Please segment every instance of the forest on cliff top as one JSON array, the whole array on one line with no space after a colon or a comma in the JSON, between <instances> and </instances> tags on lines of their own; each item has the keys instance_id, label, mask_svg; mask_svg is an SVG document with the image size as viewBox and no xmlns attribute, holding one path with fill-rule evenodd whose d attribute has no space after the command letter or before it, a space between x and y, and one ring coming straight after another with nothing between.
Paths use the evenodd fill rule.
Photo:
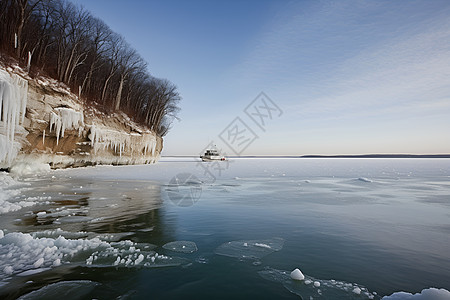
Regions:
<instances>
[{"instance_id":1,"label":"forest on cliff top","mask_svg":"<svg viewBox=\"0 0 450 300\"><path fill-rule=\"evenodd\" d=\"M83 8L65 0L1 0L0 5L0 59L4 62L16 61L29 72L30 76L46 75L65 83L75 93L88 104L93 105L108 113L120 110L128 115L135 121L145 125L159 135L164 136L168 131L179 110L178 104L181 98L176 86L168 80L156 78L149 73L147 63L135 49L126 42L125 38L111 30L108 25Z\"/></svg>"}]
</instances>

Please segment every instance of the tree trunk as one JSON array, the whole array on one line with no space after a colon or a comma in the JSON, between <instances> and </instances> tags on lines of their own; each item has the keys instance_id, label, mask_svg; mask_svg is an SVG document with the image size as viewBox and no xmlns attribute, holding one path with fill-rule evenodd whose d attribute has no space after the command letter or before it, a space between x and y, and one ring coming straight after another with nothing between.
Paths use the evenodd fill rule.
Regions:
<instances>
[{"instance_id":1,"label":"tree trunk","mask_svg":"<svg viewBox=\"0 0 450 300\"><path fill-rule=\"evenodd\" d=\"M117 94L115 103L115 107L114 109L115 111L119 110L120 106L121 97L123 86L123 85L126 75L121 75L121 78Z\"/></svg>"}]
</instances>

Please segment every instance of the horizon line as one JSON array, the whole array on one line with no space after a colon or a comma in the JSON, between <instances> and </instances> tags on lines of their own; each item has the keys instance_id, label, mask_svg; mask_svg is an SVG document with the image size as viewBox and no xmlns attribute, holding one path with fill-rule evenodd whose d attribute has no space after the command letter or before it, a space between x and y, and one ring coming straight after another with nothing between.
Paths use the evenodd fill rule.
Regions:
<instances>
[{"instance_id":1,"label":"horizon line","mask_svg":"<svg viewBox=\"0 0 450 300\"><path fill-rule=\"evenodd\" d=\"M325 155L316 154L294 155L226 155L226 157L235 158L450 158L450 154L392 154L386 153L388 154L347 154ZM190 157L199 158L199 155L161 155L161 158L166 157Z\"/></svg>"}]
</instances>

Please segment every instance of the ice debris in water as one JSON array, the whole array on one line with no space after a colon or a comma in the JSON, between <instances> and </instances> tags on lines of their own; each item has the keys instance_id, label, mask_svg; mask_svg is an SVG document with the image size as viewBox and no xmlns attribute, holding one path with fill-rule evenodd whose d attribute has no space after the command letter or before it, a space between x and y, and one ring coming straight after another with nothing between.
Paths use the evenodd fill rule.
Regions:
<instances>
[{"instance_id":1,"label":"ice debris in water","mask_svg":"<svg viewBox=\"0 0 450 300\"><path fill-rule=\"evenodd\" d=\"M304 280L305 277L304 276L302 272L297 268L290 273L290 277L295 280Z\"/></svg>"},{"instance_id":2,"label":"ice debris in water","mask_svg":"<svg viewBox=\"0 0 450 300\"><path fill-rule=\"evenodd\" d=\"M247 259L245 258L254 259L259 259L264 257L269 254L281 250L284 244L284 239L280 238L271 238L273 239L257 240L247 240L233 241L225 243L216 248L215 253L219 255Z\"/></svg>"},{"instance_id":3,"label":"ice debris in water","mask_svg":"<svg viewBox=\"0 0 450 300\"><path fill-rule=\"evenodd\" d=\"M369 292L365 287L355 284L334 280L327 280L317 279L307 275L303 275L305 280L301 280L294 278L301 273L296 272L297 268L292 273L267 267L263 270L258 272L260 276L267 280L280 283L290 292L302 297L304 299L379 299L379 297L374 293ZM359 294L354 292L359 290Z\"/></svg>"},{"instance_id":4,"label":"ice debris in water","mask_svg":"<svg viewBox=\"0 0 450 300\"><path fill-rule=\"evenodd\" d=\"M20 233L11 233L3 234L2 230L0 241L0 280L11 275L34 269L56 267L65 263L85 263L86 265L107 266L122 266L129 267L139 265L147 267L176 266L188 263L189 261L185 259L160 255L151 250L155 247L151 244L139 243L135 243L128 240L117 242L107 242L103 241L98 238L86 239L68 239L62 236L57 238L41 237L34 237L30 234ZM35 234L42 235L42 232Z\"/></svg>"},{"instance_id":5,"label":"ice debris in water","mask_svg":"<svg viewBox=\"0 0 450 300\"><path fill-rule=\"evenodd\" d=\"M73 232L65 231L60 228L56 228L58 229L50 230L38 231L30 233L33 238L44 238L42 237L51 238L57 238L61 236L62 236L67 239L73 239L77 238L86 237L88 236L88 233L83 231L77 232ZM104 239L99 238L102 240Z\"/></svg>"},{"instance_id":6,"label":"ice debris in water","mask_svg":"<svg viewBox=\"0 0 450 300\"><path fill-rule=\"evenodd\" d=\"M175 242L170 242L163 245L163 248L169 250L177 252L186 253L192 253L197 251L198 250L196 245L195 242L189 241L173 241Z\"/></svg>"},{"instance_id":7,"label":"ice debris in water","mask_svg":"<svg viewBox=\"0 0 450 300\"><path fill-rule=\"evenodd\" d=\"M24 183L21 183L15 180L5 172L0 172L0 214L3 214L22 209L22 208L32 206L38 203L36 200L45 200L38 197L21 197L22 190ZM47 197L44 198L47 199Z\"/></svg>"},{"instance_id":8,"label":"ice debris in water","mask_svg":"<svg viewBox=\"0 0 450 300\"><path fill-rule=\"evenodd\" d=\"M45 173L50 171L50 166L48 163L44 163L37 161L32 160L30 161L17 161L13 163L9 169L10 174L11 174L15 177L27 175L35 175L41 173Z\"/></svg>"},{"instance_id":9,"label":"ice debris in water","mask_svg":"<svg viewBox=\"0 0 450 300\"><path fill-rule=\"evenodd\" d=\"M50 284L42 288L24 295L19 298L19 300L36 299L80 299L92 292L99 283L87 280L77 280L75 281L63 281L55 283Z\"/></svg>"},{"instance_id":10,"label":"ice debris in water","mask_svg":"<svg viewBox=\"0 0 450 300\"><path fill-rule=\"evenodd\" d=\"M398 292L391 294L393 295L383 297L382 300L446 300L450 299L450 291L446 290L447 289L427 288L429 289L424 289L419 293L413 294L405 292Z\"/></svg>"},{"instance_id":11,"label":"ice debris in water","mask_svg":"<svg viewBox=\"0 0 450 300\"><path fill-rule=\"evenodd\" d=\"M140 244L125 240L127 241L114 242L110 243L111 247L101 251L94 251L86 260L86 265L105 266L111 266L131 267L136 266L153 267L176 266L188 264L190 262L185 259L177 257L171 257L164 255L162 255L152 250L154 245L141 243Z\"/></svg>"}]
</instances>

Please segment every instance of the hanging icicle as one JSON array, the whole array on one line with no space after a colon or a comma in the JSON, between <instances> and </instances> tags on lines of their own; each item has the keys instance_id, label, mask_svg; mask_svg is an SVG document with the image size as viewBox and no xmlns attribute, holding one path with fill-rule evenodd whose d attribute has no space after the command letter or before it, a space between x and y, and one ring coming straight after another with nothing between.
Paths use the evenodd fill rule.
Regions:
<instances>
[{"instance_id":1,"label":"hanging icicle","mask_svg":"<svg viewBox=\"0 0 450 300\"><path fill-rule=\"evenodd\" d=\"M16 127L22 124L24 120L26 110L28 89L28 81L24 79L16 74L10 74L6 71L0 70L0 150L0 165L4 163L9 163L14 159L21 147L21 144L15 141Z\"/></svg>"},{"instance_id":2,"label":"hanging icicle","mask_svg":"<svg viewBox=\"0 0 450 300\"><path fill-rule=\"evenodd\" d=\"M82 130L84 127L84 116L82 112L78 112L70 108L55 108L56 113L51 111L49 123L50 131L55 130L56 135L57 139L57 145L59 142L60 136L64 138L64 133L66 129L70 130L73 129L77 129ZM80 136L80 130L79 133Z\"/></svg>"}]
</instances>

